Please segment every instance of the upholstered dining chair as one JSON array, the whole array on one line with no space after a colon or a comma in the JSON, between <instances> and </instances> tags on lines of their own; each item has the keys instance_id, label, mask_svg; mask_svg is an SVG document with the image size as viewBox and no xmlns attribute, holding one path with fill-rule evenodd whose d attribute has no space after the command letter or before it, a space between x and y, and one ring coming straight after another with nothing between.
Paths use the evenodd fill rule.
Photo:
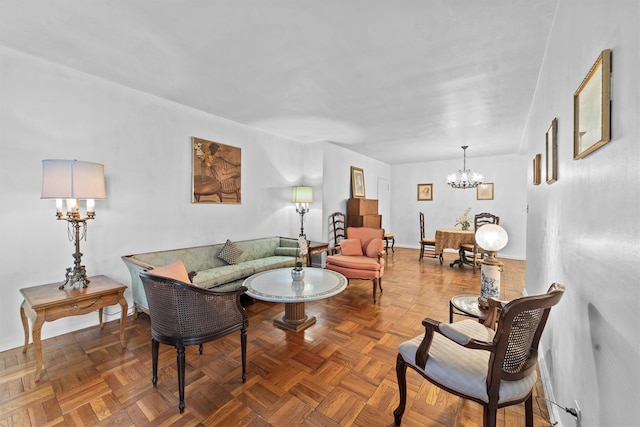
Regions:
<instances>
[{"instance_id":1,"label":"upholstered dining chair","mask_svg":"<svg viewBox=\"0 0 640 427\"><path fill-rule=\"evenodd\" d=\"M430 257L435 258L439 258L441 266L443 262L443 257L442 253L438 255L435 252L436 241L435 238L425 237L425 226L424 213L419 211L420 235L420 252L419 261L423 261L422 260L425 254L425 248L431 248L427 253Z\"/></svg>"},{"instance_id":2,"label":"upholstered dining chair","mask_svg":"<svg viewBox=\"0 0 640 427\"><path fill-rule=\"evenodd\" d=\"M383 237L384 231L383 229L364 227L347 227L346 234L346 238L340 242L340 254L334 254L326 257L326 268L341 273L348 279L357 279L372 280L373 284L373 302L376 303L376 289L377 286L382 294L382 278L384 274L385 261L383 257L385 253Z\"/></svg>"},{"instance_id":3,"label":"upholstered dining chair","mask_svg":"<svg viewBox=\"0 0 640 427\"><path fill-rule=\"evenodd\" d=\"M340 251L340 241L345 238L345 214L341 212L335 212L330 215L331 227L331 231L333 235L333 246L331 250L331 254L334 254Z\"/></svg>"},{"instance_id":4,"label":"upholstered dining chair","mask_svg":"<svg viewBox=\"0 0 640 427\"><path fill-rule=\"evenodd\" d=\"M474 273L479 266L479 262L485 255L482 249L475 242L475 237L473 244L464 244L460 245L459 253L460 259L460 268L464 264L471 265ZM474 231L476 231L482 226L488 224L494 224L499 225L500 218L497 216L490 213L479 213L474 216Z\"/></svg>"},{"instance_id":5,"label":"upholstered dining chair","mask_svg":"<svg viewBox=\"0 0 640 427\"><path fill-rule=\"evenodd\" d=\"M176 269L180 270L180 266L168 265L170 272L166 273L162 268L139 273L149 305L149 313L151 321L152 351L152 382L155 387L157 380L159 343L174 346L177 351L177 371L179 395L179 410L181 414L184 410L185 364L185 346L199 345L200 355L203 351L203 344L228 335L236 331L240 331L242 374L243 384L246 379L246 350L248 317L240 302L240 295L247 291L244 286L235 291L221 292L199 288L189 283L186 271L175 274Z\"/></svg>"},{"instance_id":6,"label":"upholstered dining chair","mask_svg":"<svg viewBox=\"0 0 640 427\"><path fill-rule=\"evenodd\" d=\"M538 344L552 307L560 301L565 289L562 285L553 283L546 294L519 298L507 303L489 298L489 315L484 324L468 319L448 324L427 318L422 321L426 333L399 345L396 368L400 399L399 406L394 410L395 424L399 426L406 407L407 393L406 372L408 366L436 386L448 392L483 405L483 427L494 427L496 423L497 409L503 407L525 402L526 427L533 427L533 402L532 391L537 379Z\"/></svg>"}]
</instances>

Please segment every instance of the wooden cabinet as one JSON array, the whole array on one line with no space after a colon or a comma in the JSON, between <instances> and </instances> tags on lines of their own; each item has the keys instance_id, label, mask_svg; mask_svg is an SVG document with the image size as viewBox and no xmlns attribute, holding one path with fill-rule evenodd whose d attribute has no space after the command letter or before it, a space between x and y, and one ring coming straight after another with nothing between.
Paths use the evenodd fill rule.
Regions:
<instances>
[{"instance_id":1,"label":"wooden cabinet","mask_svg":"<svg viewBox=\"0 0 640 427\"><path fill-rule=\"evenodd\" d=\"M378 200L370 199L352 198L348 200L347 209L347 226L354 227L362 227L381 228L381 215L378 214Z\"/></svg>"}]
</instances>

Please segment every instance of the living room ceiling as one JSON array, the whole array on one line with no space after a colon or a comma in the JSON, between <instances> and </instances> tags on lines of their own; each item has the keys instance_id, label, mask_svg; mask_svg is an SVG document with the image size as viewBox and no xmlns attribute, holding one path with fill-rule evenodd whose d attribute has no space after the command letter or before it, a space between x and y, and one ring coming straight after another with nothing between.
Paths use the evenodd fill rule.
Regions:
<instances>
[{"instance_id":1,"label":"living room ceiling","mask_svg":"<svg viewBox=\"0 0 640 427\"><path fill-rule=\"evenodd\" d=\"M368 0L252 0L238 1L206 0L114 0L97 2L78 0L5 0L0 3L0 45L240 123L303 142L330 141L389 164L462 158L461 145L469 145L467 157L522 153L522 138L558 0L408 0L390 1Z\"/></svg>"}]
</instances>

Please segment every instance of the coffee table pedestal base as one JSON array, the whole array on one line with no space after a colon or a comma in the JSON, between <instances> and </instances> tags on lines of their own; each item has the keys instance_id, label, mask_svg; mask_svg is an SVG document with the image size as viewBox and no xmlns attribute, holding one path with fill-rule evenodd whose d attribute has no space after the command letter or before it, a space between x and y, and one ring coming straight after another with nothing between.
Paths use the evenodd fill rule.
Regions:
<instances>
[{"instance_id":1,"label":"coffee table pedestal base","mask_svg":"<svg viewBox=\"0 0 640 427\"><path fill-rule=\"evenodd\" d=\"M285 314L281 319L277 317L274 321L275 326L294 332L298 332L316 323L316 319L314 316L308 317L305 312L305 302L293 302L291 303L285 303Z\"/></svg>"}]
</instances>

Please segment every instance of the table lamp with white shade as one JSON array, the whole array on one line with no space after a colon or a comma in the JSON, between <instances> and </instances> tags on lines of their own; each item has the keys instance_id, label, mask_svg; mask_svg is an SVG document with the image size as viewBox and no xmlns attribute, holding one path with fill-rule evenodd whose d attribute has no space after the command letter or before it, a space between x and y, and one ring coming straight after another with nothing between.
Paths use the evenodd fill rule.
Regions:
<instances>
[{"instance_id":1,"label":"table lamp with white shade","mask_svg":"<svg viewBox=\"0 0 640 427\"><path fill-rule=\"evenodd\" d=\"M42 161L43 170L41 199L56 199L56 218L67 222L69 238L75 245L74 266L66 269L65 280L59 288L63 289L68 284L71 288L77 284L86 287L90 282L86 274L85 266L81 264L80 240L86 237L87 221L95 218L95 199L106 199L104 172L104 165L96 163L73 160L47 159ZM82 216L80 210L80 200L86 200L86 217ZM66 215L63 214L63 201L66 201Z\"/></svg>"},{"instance_id":2,"label":"table lamp with white shade","mask_svg":"<svg viewBox=\"0 0 640 427\"><path fill-rule=\"evenodd\" d=\"M496 258L496 253L505 247L508 241L508 236L506 231L500 226L496 224L487 224L480 227L475 234L475 238L476 244L489 255L481 261L481 293L478 302L481 308L488 308L488 299L492 297L498 299L500 296L501 273L503 270L503 263Z\"/></svg>"}]
</instances>

